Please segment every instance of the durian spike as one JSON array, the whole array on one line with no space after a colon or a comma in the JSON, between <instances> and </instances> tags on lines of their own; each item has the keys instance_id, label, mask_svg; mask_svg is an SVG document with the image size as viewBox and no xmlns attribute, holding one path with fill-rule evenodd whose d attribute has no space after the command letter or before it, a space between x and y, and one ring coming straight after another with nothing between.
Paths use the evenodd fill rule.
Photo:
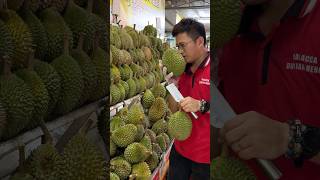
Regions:
<instances>
[{"instance_id":1,"label":"durian spike","mask_svg":"<svg viewBox=\"0 0 320 180\"><path fill-rule=\"evenodd\" d=\"M129 180L135 180L137 176L136 174L132 174L129 176Z\"/></svg>"},{"instance_id":2,"label":"durian spike","mask_svg":"<svg viewBox=\"0 0 320 180\"><path fill-rule=\"evenodd\" d=\"M83 48L83 43L84 45L83 41L84 43L84 37L85 33L81 32L79 36L79 37L78 43L77 50L82 50Z\"/></svg>"},{"instance_id":3,"label":"durian spike","mask_svg":"<svg viewBox=\"0 0 320 180\"><path fill-rule=\"evenodd\" d=\"M30 49L29 52L29 56L27 62L27 69L29 70L33 70L34 64L34 60L35 50L34 49Z\"/></svg>"},{"instance_id":4,"label":"durian spike","mask_svg":"<svg viewBox=\"0 0 320 180\"><path fill-rule=\"evenodd\" d=\"M12 73L11 70L11 61L10 61L8 56L3 56L2 59L2 66L3 64L2 68L3 66L2 73L3 75L8 78L10 77Z\"/></svg>"},{"instance_id":5,"label":"durian spike","mask_svg":"<svg viewBox=\"0 0 320 180\"><path fill-rule=\"evenodd\" d=\"M49 144L53 145L53 138L50 133L50 132L46 126L44 121L43 120L39 120L41 121L39 122L41 130L43 131L42 144Z\"/></svg>"},{"instance_id":6,"label":"durian spike","mask_svg":"<svg viewBox=\"0 0 320 180\"><path fill-rule=\"evenodd\" d=\"M69 55L69 38L67 33L65 33L64 36L64 52L62 52L66 55Z\"/></svg>"}]
</instances>

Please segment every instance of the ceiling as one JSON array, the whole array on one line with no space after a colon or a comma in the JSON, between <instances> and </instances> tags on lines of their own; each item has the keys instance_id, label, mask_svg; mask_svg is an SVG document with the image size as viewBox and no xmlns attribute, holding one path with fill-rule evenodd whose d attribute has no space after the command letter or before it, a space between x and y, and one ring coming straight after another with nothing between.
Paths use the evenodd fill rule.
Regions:
<instances>
[{"instance_id":1,"label":"ceiling","mask_svg":"<svg viewBox=\"0 0 320 180\"><path fill-rule=\"evenodd\" d=\"M194 18L203 23L205 26L206 31L209 32L210 30L210 0L166 0L165 19L165 31L167 32L171 32L173 28L173 26L177 23L176 20L176 14L177 14L181 17L190 18Z\"/></svg>"}]
</instances>

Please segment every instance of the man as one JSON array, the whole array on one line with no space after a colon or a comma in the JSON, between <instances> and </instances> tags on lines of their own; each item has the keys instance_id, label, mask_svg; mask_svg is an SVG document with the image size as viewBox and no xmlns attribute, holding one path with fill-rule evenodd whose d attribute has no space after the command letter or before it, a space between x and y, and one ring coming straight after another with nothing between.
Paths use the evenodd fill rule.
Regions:
<instances>
[{"instance_id":1,"label":"man","mask_svg":"<svg viewBox=\"0 0 320 180\"><path fill-rule=\"evenodd\" d=\"M318 33L320 29L320 2L316 0L307 1L303 0L242 0L245 4L250 5L245 8L243 17L249 19L243 19L242 23L250 26L241 26L239 35L225 46L219 56L219 76L220 80L219 87L228 101L239 115L227 123L221 131L222 139L230 145L240 158L247 160L255 158L271 159L283 174L282 179L289 180L314 179L320 179L320 156L319 152L320 148L320 60L320 37ZM256 171L260 179L264 179L260 172ZM255 164L251 163L252 167L257 170Z\"/></svg>"},{"instance_id":2,"label":"man","mask_svg":"<svg viewBox=\"0 0 320 180\"><path fill-rule=\"evenodd\" d=\"M174 112L180 110L187 112L192 120L192 132L189 138L183 141L175 140L170 156L170 163L168 179L171 180L185 180L194 179L209 180L210 174L210 116L209 112L210 90L210 54L206 47L206 37L204 25L193 19L184 19L175 25L172 34L176 39L176 43L179 50L187 63L185 71L179 78L178 82L175 83L182 94L185 98L178 103L170 96L168 99L170 109ZM190 112L195 112L199 119L195 119ZM166 78L167 80L171 81L175 79L170 79L171 72Z\"/></svg>"}]
</instances>

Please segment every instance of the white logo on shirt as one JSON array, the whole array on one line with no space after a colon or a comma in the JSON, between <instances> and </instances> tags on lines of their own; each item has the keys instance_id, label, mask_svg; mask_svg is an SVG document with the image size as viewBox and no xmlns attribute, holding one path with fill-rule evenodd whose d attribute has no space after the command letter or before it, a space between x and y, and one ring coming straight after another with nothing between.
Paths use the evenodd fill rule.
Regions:
<instances>
[{"instance_id":1,"label":"white logo on shirt","mask_svg":"<svg viewBox=\"0 0 320 180\"><path fill-rule=\"evenodd\" d=\"M298 53L294 53L292 57L293 61L294 62L288 62L286 65L286 69L291 70L295 70L302 71L314 74L320 74L320 67L318 64L318 58L315 56L307 55Z\"/></svg>"},{"instance_id":2,"label":"white logo on shirt","mask_svg":"<svg viewBox=\"0 0 320 180\"><path fill-rule=\"evenodd\" d=\"M210 79L201 78L201 81L200 79L199 84L211 85L210 84Z\"/></svg>"}]
</instances>

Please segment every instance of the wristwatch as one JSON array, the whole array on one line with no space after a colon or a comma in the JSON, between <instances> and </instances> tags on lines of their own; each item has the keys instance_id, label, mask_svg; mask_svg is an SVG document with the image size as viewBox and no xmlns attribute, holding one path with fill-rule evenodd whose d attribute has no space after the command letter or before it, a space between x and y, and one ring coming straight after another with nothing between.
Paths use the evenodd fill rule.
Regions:
<instances>
[{"instance_id":1,"label":"wristwatch","mask_svg":"<svg viewBox=\"0 0 320 180\"><path fill-rule=\"evenodd\" d=\"M202 99L200 102L200 112L203 114L207 112L208 110L209 112L210 107L210 103Z\"/></svg>"}]
</instances>

